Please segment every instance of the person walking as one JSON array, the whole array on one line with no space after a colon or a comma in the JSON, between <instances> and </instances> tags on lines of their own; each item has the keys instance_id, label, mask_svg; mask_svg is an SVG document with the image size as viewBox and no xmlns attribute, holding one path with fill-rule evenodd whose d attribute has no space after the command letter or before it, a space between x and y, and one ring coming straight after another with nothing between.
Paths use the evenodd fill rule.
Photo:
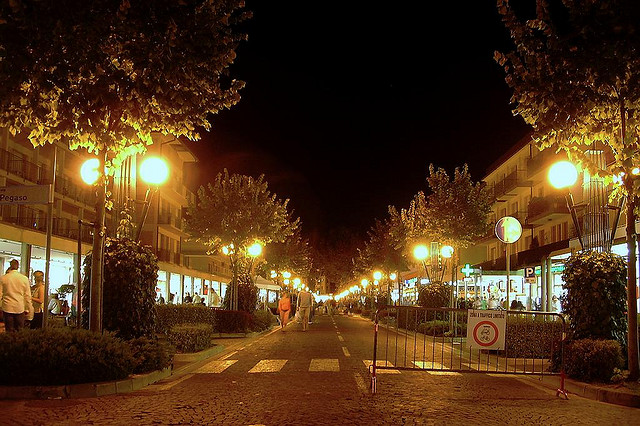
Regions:
<instances>
[{"instance_id":1,"label":"person walking","mask_svg":"<svg viewBox=\"0 0 640 426\"><path fill-rule=\"evenodd\" d=\"M278 306L278 312L280 316L280 321L282 332L288 323L291 306L291 303L289 294L287 291L283 291L282 296L279 301Z\"/></svg>"},{"instance_id":2,"label":"person walking","mask_svg":"<svg viewBox=\"0 0 640 426\"><path fill-rule=\"evenodd\" d=\"M30 324L30 329L37 329L42 328L43 324L43 314L44 292L45 287L44 278L44 273L38 270L33 273L33 278L35 282L31 290L32 302L34 310L34 316Z\"/></svg>"},{"instance_id":3,"label":"person walking","mask_svg":"<svg viewBox=\"0 0 640 426\"><path fill-rule=\"evenodd\" d=\"M303 331L308 331L310 311L313 303L313 297L311 293L307 290L303 288L298 294L297 301L297 307L300 313L300 318L302 325Z\"/></svg>"},{"instance_id":4,"label":"person walking","mask_svg":"<svg viewBox=\"0 0 640 426\"><path fill-rule=\"evenodd\" d=\"M10 267L7 274L0 278L0 302L1 300L6 332L13 332L18 331L24 327L25 320L31 305L31 292L29 280L26 276L19 272L19 262L14 259L10 261Z\"/></svg>"}]
</instances>

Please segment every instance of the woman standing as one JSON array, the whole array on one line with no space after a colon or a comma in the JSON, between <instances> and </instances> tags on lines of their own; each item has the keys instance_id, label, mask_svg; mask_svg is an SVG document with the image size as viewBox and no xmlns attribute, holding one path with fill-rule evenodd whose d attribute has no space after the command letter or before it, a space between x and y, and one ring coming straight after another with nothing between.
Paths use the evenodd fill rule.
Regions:
<instances>
[{"instance_id":1,"label":"woman standing","mask_svg":"<svg viewBox=\"0 0 640 426\"><path fill-rule=\"evenodd\" d=\"M34 271L33 276L35 283L31 290L32 294L32 303L34 310L34 315L33 319L30 324L30 329L35 329L42 328L43 320L43 310L42 306L44 302L44 273L41 271Z\"/></svg>"},{"instance_id":2,"label":"woman standing","mask_svg":"<svg viewBox=\"0 0 640 426\"><path fill-rule=\"evenodd\" d=\"M291 307L291 303L289 293L286 291L284 291L280 300L278 304L278 310L280 317L281 328L283 332L286 325L287 325L289 317Z\"/></svg>"}]
</instances>

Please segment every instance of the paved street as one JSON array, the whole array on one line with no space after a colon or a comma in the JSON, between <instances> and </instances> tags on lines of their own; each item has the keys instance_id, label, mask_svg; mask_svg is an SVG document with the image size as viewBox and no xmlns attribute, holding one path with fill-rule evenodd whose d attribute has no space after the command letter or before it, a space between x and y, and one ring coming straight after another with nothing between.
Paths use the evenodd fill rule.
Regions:
<instances>
[{"instance_id":1,"label":"paved street","mask_svg":"<svg viewBox=\"0 0 640 426\"><path fill-rule=\"evenodd\" d=\"M361 318L338 316L316 316L308 332L302 332L299 324L291 324L285 331L275 330L257 338L239 342L217 356L193 365L168 379L133 393L87 399L61 400L0 401L0 424L231 424L235 425L396 424L638 424L640 410L597 402L572 395L568 401L556 397L553 390L540 386L534 380L503 375L439 373L394 371L378 374L378 394L370 396L367 364L372 358L372 323Z\"/></svg>"}]
</instances>

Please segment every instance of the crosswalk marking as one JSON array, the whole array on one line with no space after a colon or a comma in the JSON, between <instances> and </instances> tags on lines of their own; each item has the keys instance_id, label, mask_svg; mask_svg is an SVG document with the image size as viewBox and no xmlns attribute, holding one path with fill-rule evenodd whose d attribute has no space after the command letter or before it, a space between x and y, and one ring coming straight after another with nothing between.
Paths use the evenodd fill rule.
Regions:
<instances>
[{"instance_id":1,"label":"crosswalk marking","mask_svg":"<svg viewBox=\"0 0 640 426\"><path fill-rule=\"evenodd\" d=\"M248 373L258 373L273 372L277 372L281 370L287 362L287 360L277 359L274 360L269 359L265 360L260 360Z\"/></svg>"},{"instance_id":2,"label":"crosswalk marking","mask_svg":"<svg viewBox=\"0 0 640 426\"><path fill-rule=\"evenodd\" d=\"M204 365L195 371L195 373L221 373L239 360L214 360Z\"/></svg>"},{"instance_id":3,"label":"crosswalk marking","mask_svg":"<svg viewBox=\"0 0 640 426\"><path fill-rule=\"evenodd\" d=\"M327 371L333 371L337 372L341 370L340 369L338 359L312 359L310 365L309 370L310 372Z\"/></svg>"},{"instance_id":4,"label":"crosswalk marking","mask_svg":"<svg viewBox=\"0 0 640 426\"><path fill-rule=\"evenodd\" d=\"M395 369L376 369L377 374L400 374L400 371ZM377 360L376 362L376 366L381 367L394 367L393 364L387 361L383 360ZM373 362L372 360L363 360L363 362L368 370L370 366L372 366Z\"/></svg>"},{"instance_id":5,"label":"crosswalk marking","mask_svg":"<svg viewBox=\"0 0 640 426\"><path fill-rule=\"evenodd\" d=\"M418 367L424 369L445 370L449 370L449 368L440 363L431 361L414 361L413 363Z\"/></svg>"}]
</instances>

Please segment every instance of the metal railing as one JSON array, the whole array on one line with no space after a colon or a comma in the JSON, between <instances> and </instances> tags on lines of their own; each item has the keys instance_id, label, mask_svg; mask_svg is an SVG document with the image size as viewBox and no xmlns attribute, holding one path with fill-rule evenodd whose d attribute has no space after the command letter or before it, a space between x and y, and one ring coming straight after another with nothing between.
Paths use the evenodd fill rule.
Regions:
<instances>
[{"instance_id":1,"label":"metal railing","mask_svg":"<svg viewBox=\"0 0 640 426\"><path fill-rule=\"evenodd\" d=\"M427 308L408 306L388 306L377 310L375 319L373 358L370 368L372 393L376 393L376 378L378 370L433 371L455 373L480 373L534 375L560 375L561 384L558 394L562 393L566 397L564 386L564 354L565 320L559 313L528 311L474 311L503 313L506 324L504 332L504 347L493 350L485 349L474 339L467 336L468 316L470 311L464 309L446 308Z\"/></svg>"}]
</instances>

